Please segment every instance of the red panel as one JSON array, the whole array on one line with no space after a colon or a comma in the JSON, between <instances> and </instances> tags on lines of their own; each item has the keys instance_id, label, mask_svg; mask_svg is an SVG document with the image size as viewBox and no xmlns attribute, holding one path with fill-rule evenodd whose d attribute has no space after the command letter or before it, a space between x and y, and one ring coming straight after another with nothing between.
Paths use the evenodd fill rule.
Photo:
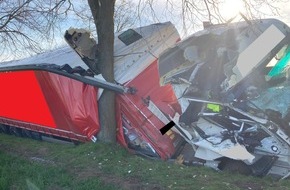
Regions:
<instances>
[{"instance_id":1,"label":"red panel","mask_svg":"<svg viewBox=\"0 0 290 190\"><path fill-rule=\"evenodd\" d=\"M172 88L170 85L161 87L159 84L159 78L157 64L157 60L145 70L128 84L126 85L136 87L138 92L134 95L124 95L118 97L118 105L119 111L117 112L118 120L118 124L121 125L120 110L129 119L136 131L146 140L151 143L151 144L161 157L163 159L167 159L171 157L176 151L173 144L175 139L170 139L170 137L166 135L162 135L159 130L165 125L154 115L149 111L147 107L144 103L142 99L149 97L157 106L162 111L167 114L174 115L174 113L181 111L176 98L176 97ZM120 126L118 133L118 139L121 144L125 145L124 137Z\"/></svg>"},{"instance_id":2,"label":"red panel","mask_svg":"<svg viewBox=\"0 0 290 190\"><path fill-rule=\"evenodd\" d=\"M1 90L0 97L0 116L16 120L28 122L54 128L55 127L55 123L49 109L46 101L39 85L35 76L34 71L17 71L3 73L5 72L0 73L0 86Z\"/></svg>"},{"instance_id":3,"label":"red panel","mask_svg":"<svg viewBox=\"0 0 290 190\"><path fill-rule=\"evenodd\" d=\"M150 98L158 107L160 109L164 112L168 114L176 113L174 112L177 111L170 108L173 107L180 111L180 107L176 105L178 105L177 99L171 85L161 86L160 87L159 80L159 76L158 69L157 60L154 62L145 70L128 84L130 86L136 87L137 91L136 95L130 97L136 103L140 105L144 103L139 99L144 98L148 98L146 97L150 96ZM172 106L167 106L170 105Z\"/></svg>"},{"instance_id":4,"label":"red panel","mask_svg":"<svg viewBox=\"0 0 290 190\"><path fill-rule=\"evenodd\" d=\"M139 106L143 107L144 105L141 98L145 98L149 95L153 99L155 104L164 112L168 114L177 112L181 113L181 109L173 90L171 86L160 87L159 82L159 76L158 69L157 60L154 62L127 85L128 86L132 86L138 89L136 97L130 96L133 101L134 98L134 103L139 105ZM122 109L123 114L126 114L127 118L131 118L131 120L144 120L144 116L138 111L136 107L128 106L133 103L131 103L123 96L117 96L116 115L117 127L118 125L117 134L117 138L120 144L126 147L126 144L122 127L121 112ZM161 155L163 159L173 154L172 147L169 148L163 147L163 151L167 152L167 156ZM166 137L167 138L163 143L165 146L174 142ZM157 136L160 136L159 131L153 130ZM124 109L129 111L129 113L125 113ZM182 39L178 38L176 42L178 42ZM152 130L149 126L148 130ZM158 144L156 141L153 143ZM140 127L137 125L138 129ZM170 104L170 107L167 105ZM153 126L150 127L153 128ZM160 155L160 149L159 152Z\"/></svg>"},{"instance_id":5,"label":"red panel","mask_svg":"<svg viewBox=\"0 0 290 190\"><path fill-rule=\"evenodd\" d=\"M97 89L93 86L88 85L76 80L66 77L52 73L41 71L36 72L37 77L54 119L58 129L69 131L76 134L85 136L89 139L94 135L100 130L98 115L97 94Z\"/></svg>"}]
</instances>

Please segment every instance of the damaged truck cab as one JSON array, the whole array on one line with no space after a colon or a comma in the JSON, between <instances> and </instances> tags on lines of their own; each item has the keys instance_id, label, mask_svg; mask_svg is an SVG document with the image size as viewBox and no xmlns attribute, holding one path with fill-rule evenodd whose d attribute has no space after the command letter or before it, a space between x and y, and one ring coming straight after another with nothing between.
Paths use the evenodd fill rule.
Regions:
<instances>
[{"instance_id":1,"label":"damaged truck cab","mask_svg":"<svg viewBox=\"0 0 290 190\"><path fill-rule=\"evenodd\" d=\"M193 164L196 160L205 163L210 163L211 167L218 169L226 169L230 168L241 172L258 176L269 175L284 179L290 175L290 108L290 90L289 72L290 56L290 28L280 21L273 19L264 19L219 25L213 25L199 32L180 42L174 47L169 49L161 55L158 63L161 85L171 83L182 108L182 115L174 120L178 124L174 127L177 132L181 129L187 131L188 135L180 135L193 147L187 159Z\"/></svg>"}]
</instances>

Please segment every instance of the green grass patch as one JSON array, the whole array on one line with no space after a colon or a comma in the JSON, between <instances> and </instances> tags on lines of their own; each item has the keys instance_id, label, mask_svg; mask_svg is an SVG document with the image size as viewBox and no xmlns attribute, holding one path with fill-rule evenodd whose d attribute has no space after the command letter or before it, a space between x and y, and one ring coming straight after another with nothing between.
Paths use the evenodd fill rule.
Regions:
<instances>
[{"instance_id":1,"label":"green grass patch","mask_svg":"<svg viewBox=\"0 0 290 190\"><path fill-rule=\"evenodd\" d=\"M39 163L36 161L31 161L27 160L15 155L13 156L6 153L0 150L0 163L1 161L0 172L1 175L0 180L0 189L31 189L35 190L40 189L114 189L113 186L104 184L95 176L93 180L90 178L81 180L72 175L65 170L67 168L57 167L52 163Z\"/></svg>"},{"instance_id":2,"label":"green grass patch","mask_svg":"<svg viewBox=\"0 0 290 190\"><path fill-rule=\"evenodd\" d=\"M275 181L268 177L262 178L247 176L225 172L218 172L205 167L189 167L170 163L158 160L149 160L129 153L123 148L118 145L114 145L98 143L86 143L78 146L50 143L14 137L0 134L0 156L1 168L0 189L28 189L28 185L42 189L205 189L209 190L230 189L269 189L281 190L290 189L290 180Z\"/></svg>"}]
</instances>

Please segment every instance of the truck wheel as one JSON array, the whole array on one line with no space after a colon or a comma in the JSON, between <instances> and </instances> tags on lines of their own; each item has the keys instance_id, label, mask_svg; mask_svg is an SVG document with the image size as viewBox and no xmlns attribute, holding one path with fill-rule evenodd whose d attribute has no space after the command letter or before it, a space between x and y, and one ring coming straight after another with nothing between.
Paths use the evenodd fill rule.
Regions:
<instances>
[{"instance_id":1,"label":"truck wheel","mask_svg":"<svg viewBox=\"0 0 290 190\"><path fill-rule=\"evenodd\" d=\"M33 138L32 137L31 131L24 129L22 129L22 133L23 137L29 138Z\"/></svg>"},{"instance_id":2,"label":"truck wheel","mask_svg":"<svg viewBox=\"0 0 290 190\"><path fill-rule=\"evenodd\" d=\"M82 143L80 141L72 140L72 143L76 146L80 145Z\"/></svg>"},{"instance_id":3,"label":"truck wheel","mask_svg":"<svg viewBox=\"0 0 290 190\"><path fill-rule=\"evenodd\" d=\"M40 133L33 131L31 131L31 135L32 139L39 140L41 141L42 139L42 135Z\"/></svg>"},{"instance_id":4,"label":"truck wheel","mask_svg":"<svg viewBox=\"0 0 290 190\"><path fill-rule=\"evenodd\" d=\"M0 124L0 133L10 134L9 126L2 124Z\"/></svg>"},{"instance_id":5,"label":"truck wheel","mask_svg":"<svg viewBox=\"0 0 290 190\"><path fill-rule=\"evenodd\" d=\"M18 128L14 127L10 127L10 132L13 136L14 135L18 137L22 137L22 130Z\"/></svg>"}]
</instances>

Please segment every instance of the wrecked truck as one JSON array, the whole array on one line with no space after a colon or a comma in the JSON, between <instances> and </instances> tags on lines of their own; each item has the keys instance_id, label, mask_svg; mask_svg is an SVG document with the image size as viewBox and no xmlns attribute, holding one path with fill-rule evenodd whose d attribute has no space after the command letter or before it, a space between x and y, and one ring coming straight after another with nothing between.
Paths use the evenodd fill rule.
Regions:
<instances>
[{"instance_id":1,"label":"wrecked truck","mask_svg":"<svg viewBox=\"0 0 290 190\"><path fill-rule=\"evenodd\" d=\"M177 127L172 129L179 133L187 142L190 146L184 154L185 160L190 164L202 162L216 169L227 169L258 176L270 175L282 179L289 177L290 173L290 82L289 74L290 54L290 28L280 21L273 19L265 19L217 25L212 25L182 41L162 54L158 61L160 80L161 85L172 84L183 113L172 118Z\"/></svg>"},{"instance_id":2,"label":"wrecked truck","mask_svg":"<svg viewBox=\"0 0 290 190\"><path fill-rule=\"evenodd\" d=\"M290 175L289 156L289 134L287 85L288 81L288 57L289 27L278 20L268 19L210 26L182 41L172 23L155 24L125 31L115 35L114 68L116 83L108 83L97 73L91 72L95 62L95 54L91 54L89 50L85 52L79 52L83 43L81 37L85 34L77 29L70 34L70 47L65 47L22 60L2 63L0 67L0 86L6 91L0 95L0 131L10 134L41 139L53 138L59 140L69 140L74 142L97 141L96 136L101 128L98 117L98 102L103 90L111 90L117 93L116 104L117 136L118 142L131 151L150 158L177 159L186 165L204 165L220 170L229 169L258 176L270 175L280 178L286 178ZM172 121L176 124L163 135L160 131Z\"/></svg>"}]
</instances>

